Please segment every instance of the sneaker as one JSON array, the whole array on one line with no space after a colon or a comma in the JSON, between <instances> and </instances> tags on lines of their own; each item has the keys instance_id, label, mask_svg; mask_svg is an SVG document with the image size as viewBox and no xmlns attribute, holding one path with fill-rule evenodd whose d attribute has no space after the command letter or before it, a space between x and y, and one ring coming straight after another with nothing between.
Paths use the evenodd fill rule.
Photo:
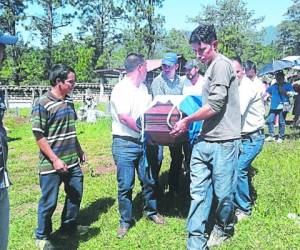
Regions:
<instances>
[{"instance_id":1,"label":"sneaker","mask_svg":"<svg viewBox=\"0 0 300 250\"><path fill-rule=\"evenodd\" d=\"M269 136L265 138L265 140L266 142L270 142L275 141L275 137L273 136Z\"/></svg>"},{"instance_id":2,"label":"sneaker","mask_svg":"<svg viewBox=\"0 0 300 250\"><path fill-rule=\"evenodd\" d=\"M76 232L78 235L82 236L86 235L89 231L90 227L88 226L81 225L77 225Z\"/></svg>"},{"instance_id":3,"label":"sneaker","mask_svg":"<svg viewBox=\"0 0 300 250\"><path fill-rule=\"evenodd\" d=\"M237 222L247 219L251 216L238 209L235 211L235 214Z\"/></svg>"},{"instance_id":4,"label":"sneaker","mask_svg":"<svg viewBox=\"0 0 300 250\"><path fill-rule=\"evenodd\" d=\"M35 243L37 247L41 250L54 250L55 248L52 244L50 240L44 239L36 239Z\"/></svg>"},{"instance_id":5,"label":"sneaker","mask_svg":"<svg viewBox=\"0 0 300 250\"><path fill-rule=\"evenodd\" d=\"M129 228L124 226L122 226L118 229L117 234L117 238L121 239L125 237L129 230Z\"/></svg>"},{"instance_id":6,"label":"sneaker","mask_svg":"<svg viewBox=\"0 0 300 250\"><path fill-rule=\"evenodd\" d=\"M279 144L283 142L283 139L279 138L276 140L276 143L280 143Z\"/></svg>"},{"instance_id":7,"label":"sneaker","mask_svg":"<svg viewBox=\"0 0 300 250\"><path fill-rule=\"evenodd\" d=\"M221 245L224 241L228 239L228 236L224 235L219 235L214 229L211 233L209 238L207 242L207 247L208 245L209 249L213 247Z\"/></svg>"},{"instance_id":8,"label":"sneaker","mask_svg":"<svg viewBox=\"0 0 300 250\"><path fill-rule=\"evenodd\" d=\"M147 218L155 223L155 224L164 225L166 224L164 217L158 213L149 217L147 217Z\"/></svg>"}]
</instances>

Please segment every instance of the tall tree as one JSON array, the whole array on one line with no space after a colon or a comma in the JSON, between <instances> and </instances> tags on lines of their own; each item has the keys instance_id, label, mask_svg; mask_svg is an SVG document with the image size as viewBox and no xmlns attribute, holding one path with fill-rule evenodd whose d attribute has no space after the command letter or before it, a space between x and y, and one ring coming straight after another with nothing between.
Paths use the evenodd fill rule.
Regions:
<instances>
[{"instance_id":1,"label":"tall tree","mask_svg":"<svg viewBox=\"0 0 300 250\"><path fill-rule=\"evenodd\" d=\"M62 40L55 46L53 53L53 59L55 63L63 63L69 65L75 69L76 73L76 80L79 82L86 82L92 80L94 67L92 65L93 48L90 48L82 42L74 40L72 34L66 34Z\"/></svg>"},{"instance_id":2,"label":"tall tree","mask_svg":"<svg viewBox=\"0 0 300 250\"><path fill-rule=\"evenodd\" d=\"M300 32L299 28L300 24L300 1L298 0L293 0L293 2L292 6L290 6L285 14L286 18L286 20L282 21L278 26L279 39L278 42L278 49L282 52L281 56L295 55L299 55L300 51Z\"/></svg>"},{"instance_id":3,"label":"tall tree","mask_svg":"<svg viewBox=\"0 0 300 250\"><path fill-rule=\"evenodd\" d=\"M195 57L193 52L188 42L189 36L189 32L182 31L174 29L171 29L167 34L163 42L163 46L166 50L163 52L170 51L180 54L183 54L186 59L191 59Z\"/></svg>"},{"instance_id":4,"label":"tall tree","mask_svg":"<svg viewBox=\"0 0 300 250\"><path fill-rule=\"evenodd\" d=\"M260 44L262 36L257 30L257 25L263 21L264 17L254 18L254 11L248 10L246 4L243 0L216 0L216 4L209 4L203 7L203 11L199 15L189 20L198 23L202 22L206 22L213 23L217 30L218 35L218 39L220 43L220 51L226 55L231 57L234 56L242 56L245 49L252 44Z\"/></svg>"},{"instance_id":5,"label":"tall tree","mask_svg":"<svg viewBox=\"0 0 300 250\"><path fill-rule=\"evenodd\" d=\"M157 13L157 9L162 7L164 0L126 0L126 11L127 9L126 17L128 24L127 32L125 34L124 40L128 47L137 51L142 52L144 51L148 59L154 56L157 45L164 39L165 33L163 27L165 21L164 17Z\"/></svg>"},{"instance_id":6,"label":"tall tree","mask_svg":"<svg viewBox=\"0 0 300 250\"><path fill-rule=\"evenodd\" d=\"M45 73L51 68L52 64L52 59L53 39L56 33L57 34L59 29L68 25L71 23L76 13L77 12L70 13L66 12L66 8L70 2L69 0L31 0L35 3L40 7L41 7L43 12L41 16L35 15L31 16L32 20L32 24L31 29L37 30L41 37L41 43L45 48ZM47 77L47 74L44 75Z\"/></svg>"},{"instance_id":7,"label":"tall tree","mask_svg":"<svg viewBox=\"0 0 300 250\"><path fill-rule=\"evenodd\" d=\"M94 52L92 59L92 65L96 67L98 59L104 52L105 48L109 48L113 49L115 45L119 40L121 36L120 24L122 21L124 11L119 1L111 0L100 0L96 1L84 0L74 0L76 8L80 10L79 14L79 18L81 22L81 26L79 28L79 36L89 35L84 39L88 47L93 48ZM99 65L97 66L104 67L107 62L100 61L104 64Z\"/></svg>"},{"instance_id":8,"label":"tall tree","mask_svg":"<svg viewBox=\"0 0 300 250\"><path fill-rule=\"evenodd\" d=\"M17 25L20 21L25 19L25 16L24 11L26 7L26 6L23 0L17 0L13 1L9 0L1 0L0 3L0 18L1 30L5 32L8 32L13 35L16 35L16 29ZM11 76L16 85L19 85L20 81L20 66L21 48L17 46L13 46L11 50L9 50L11 53L12 63L11 68L12 66L10 78Z\"/></svg>"}]
</instances>

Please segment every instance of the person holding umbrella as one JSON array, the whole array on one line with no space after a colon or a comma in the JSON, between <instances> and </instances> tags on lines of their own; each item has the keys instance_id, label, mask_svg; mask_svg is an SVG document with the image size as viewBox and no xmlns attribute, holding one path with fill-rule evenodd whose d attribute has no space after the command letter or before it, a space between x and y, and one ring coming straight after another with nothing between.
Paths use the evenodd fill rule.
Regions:
<instances>
[{"instance_id":1,"label":"person holding umbrella","mask_svg":"<svg viewBox=\"0 0 300 250\"><path fill-rule=\"evenodd\" d=\"M285 76L282 70L275 72L275 76L276 82L267 89L267 91L271 96L271 102L270 109L267 120L269 135L265 140L266 141L275 141L274 123L274 119L277 114L279 117L279 133L278 137L277 142L281 144L284 139L285 133L285 126L284 111L286 106L289 105L289 92L294 90L290 83L285 82Z\"/></svg>"}]
</instances>

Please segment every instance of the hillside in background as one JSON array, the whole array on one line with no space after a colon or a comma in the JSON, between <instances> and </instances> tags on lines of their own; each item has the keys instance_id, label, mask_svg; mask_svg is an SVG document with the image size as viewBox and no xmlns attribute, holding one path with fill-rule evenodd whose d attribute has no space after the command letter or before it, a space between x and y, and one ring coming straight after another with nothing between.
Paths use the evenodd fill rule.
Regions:
<instances>
[{"instance_id":1,"label":"hillside in background","mask_svg":"<svg viewBox=\"0 0 300 250\"><path fill-rule=\"evenodd\" d=\"M265 34L263 40L263 45L268 45L272 43L272 42L276 42L276 41L278 38L278 32L276 27L274 26L269 26L265 28Z\"/></svg>"}]
</instances>

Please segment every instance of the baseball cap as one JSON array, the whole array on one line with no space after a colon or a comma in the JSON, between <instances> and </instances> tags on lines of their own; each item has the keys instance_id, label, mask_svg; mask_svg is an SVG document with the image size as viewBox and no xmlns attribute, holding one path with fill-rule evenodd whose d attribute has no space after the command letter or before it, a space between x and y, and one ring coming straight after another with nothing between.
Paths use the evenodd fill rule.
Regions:
<instances>
[{"instance_id":1,"label":"baseball cap","mask_svg":"<svg viewBox=\"0 0 300 250\"><path fill-rule=\"evenodd\" d=\"M3 32L0 31L0 44L10 44L8 45L14 44L16 43L18 39L17 36L8 35L3 33Z\"/></svg>"},{"instance_id":2,"label":"baseball cap","mask_svg":"<svg viewBox=\"0 0 300 250\"><path fill-rule=\"evenodd\" d=\"M172 52L168 53L165 54L163 59L162 60L162 64L169 65L167 66L172 66L177 63L177 54Z\"/></svg>"},{"instance_id":3,"label":"baseball cap","mask_svg":"<svg viewBox=\"0 0 300 250\"><path fill-rule=\"evenodd\" d=\"M199 67L199 65L197 61L193 59L194 60L191 60L187 61L184 67L184 68L189 70L195 67Z\"/></svg>"}]
</instances>

